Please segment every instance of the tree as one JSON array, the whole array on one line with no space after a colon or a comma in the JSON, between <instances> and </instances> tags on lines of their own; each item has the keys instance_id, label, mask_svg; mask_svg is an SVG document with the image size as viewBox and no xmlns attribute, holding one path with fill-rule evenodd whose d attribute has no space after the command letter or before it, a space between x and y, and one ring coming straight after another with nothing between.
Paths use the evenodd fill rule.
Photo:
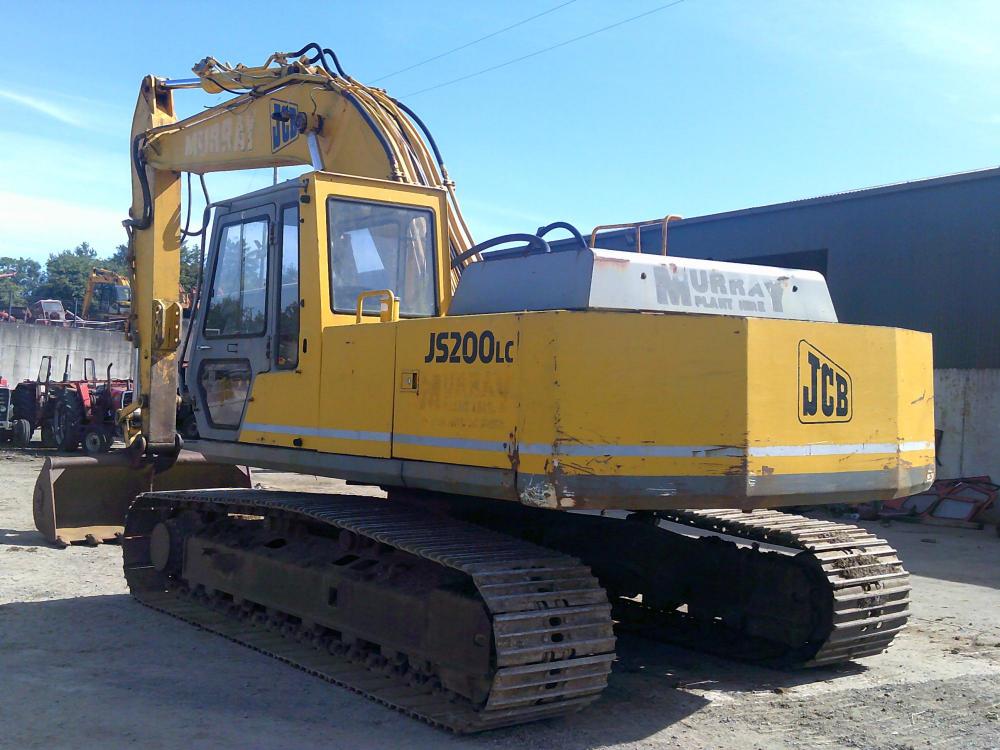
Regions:
<instances>
[{"instance_id":1,"label":"tree","mask_svg":"<svg viewBox=\"0 0 1000 750\"><path fill-rule=\"evenodd\" d=\"M131 280L131 271L128 261L128 247L122 243L111 255L100 259L96 250L85 241L72 249L50 254L43 272L39 262L26 258L0 257L0 276L9 272L15 272L14 277L0 278L0 309L6 309L9 304L26 304L41 299L60 299L67 310L75 311L82 303L90 273L95 268L105 268ZM191 294L199 282L200 245L190 246L182 242L180 250L180 284L185 293Z\"/></svg>"},{"instance_id":2,"label":"tree","mask_svg":"<svg viewBox=\"0 0 1000 750\"><path fill-rule=\"evenodd\" d=\"M200 245L189 246L186 242L182 242L180 255L181 259L180 278L180 284L184 291L190 293L198 283L199 273ZM118 246L113 254L107 258L100 260L99 266L115 272L130 279L130 268L128 262L128 246L123 244Z\"/></svg>"},{"instance_id":3,"label":"tree","mask_svg":"<svg viewBox=\"0 0 1000 750\"><path fill-rule=\"evenodd\" d=\"M112 255L100 261L99 266L119 274L127 278L130 276L130 268L128 262L128 247L124 244L119 244Z\"/></svg>"},{"instance_id":4,"label":"tree","mask_svg":"<svg viewBox=\"0 0 1000 750\"><path fill-rule=\"evenodd\" d=\"M190 247L186 243L182 243L181 248L181 260L180 283L185 292L190 293L195 289L199 282L200 271L199 267L200 255L200 246Z\"/></svg>"},{"instance_id":5,"label":"tree","mask_svg":"<svg viewBox=\"0 0 1000 750\"><path fill-rule=\"evenodd\" d=\"M34 291L34 299L60 299L67 310L73 311L82 302L90 272L98 263L96 250L84 241L74 249L51 254L46 262L45 272L41 283Z\"/></svg>"},{"instance_id":6,"label":"tree","mask_svg":"<svg viewBox=\"0 0 1000 750\"><path fill-rule=\"evenodd\" d=\"M0 257L0 276L6 276L0 279L0 309L6 310L11 304L16 305L26 304L32 300L32 293L39 283L41 272L40 264L32 259L24 258ZM15 274L12 276L5 275L9 273Z\"/></svg>"}]
</instances>

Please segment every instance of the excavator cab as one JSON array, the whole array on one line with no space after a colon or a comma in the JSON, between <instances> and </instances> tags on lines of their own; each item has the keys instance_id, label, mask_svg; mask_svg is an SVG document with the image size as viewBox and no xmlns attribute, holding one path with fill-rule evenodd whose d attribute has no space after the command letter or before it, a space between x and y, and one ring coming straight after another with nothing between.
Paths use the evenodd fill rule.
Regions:
<instances>
[{"instance_id":1,"label":"excavator cab","mask_svg":"<svg viewBox=\"0 0 1000 750\"><path fill-rule=\"evenodd\" d=\"M241 433L265 426L295 424L297 437L320 431L319 413L347 408L352 395L344 389L320 387L335 378L340 363L321 360L319 352L344 334L337 328L440 315L450 302L449 263L443 241L447 208L439 190L318 172L225 202L216 209L206 267L205 294L194 317L187 381L195 402L199 434L212 441L237 441ZM381 367L372 359L372 377L392 380L393 338L387 331L355 333L385 358ZM386 386L386 402L392 404L391 386Z\"/></svg>"},{"instance_id":2,"label":"excavator cab","mask_svg":"<svg viewBox=\"0 0 1000 750\"><path fill-rule=\"evenodd\" d=\"M221 447L246 440L300 447L304 438L336 451L346 431L322 428L322 414L375 415L391 431L395 331L365 324L443 315L451 299L450 260L444 241L448 209L444 194L438 189L314 171L297 179L216 204L211 230L202 297L193 318L185 380L200 438ZM125 454L48 458L35 486L35 524L51 542L63 543L108 541L120 533L128 505L139 491L250 486L245 457L208 459L183 450L164 473L152 464L138 471L125 471L134 461ZM357 382L378 382L382 402L372 403L347 388L323 385L344 383L345 361L339 357L320 358L320 351L336 352L353 342L369 353L364 362L350 364ZM389 458L388 446L361 444L365 454ZM326 248L327 252L305 251L301 248ZM104 490L93 494L95 480Z\"/></svg>"}]
</instances>

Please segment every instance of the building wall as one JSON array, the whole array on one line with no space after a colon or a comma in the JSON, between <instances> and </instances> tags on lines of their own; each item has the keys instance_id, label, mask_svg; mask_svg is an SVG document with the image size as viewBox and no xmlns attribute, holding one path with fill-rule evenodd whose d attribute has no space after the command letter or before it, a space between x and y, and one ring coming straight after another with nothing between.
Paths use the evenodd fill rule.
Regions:
<instances>
[{"instance_id":1,"label":"building wall","mask_svg":"<svg viewBox=\"0 0 1000 750\"><path fill-rule=\"evenodd\" d=\"M112 376L123 378L130 377L131 371L132 348L122 332L116 332L4 322L0 324L0 374L12 384L24 379L32 379L37 377L41 356L52 355L52 377L58 378L62 376L66 354L70 356L70 374L72 378L81 378L85 357L94 359L98 378L104 378L109 363L113 365Z\"/></svg>"},{"instance_id":2,"label":"building wall","mask_svg":"<svg viewBox=\"0 0 1000 750\"><path fill-rule=\"evenodd\" d=\"M995 481L1000 480L1000 369L963 370L959 369L940 369L935 371L935 414L936 428L942 432L938 457L938 477L945 478L989 474Z\"/></svg>"}]
</instances>

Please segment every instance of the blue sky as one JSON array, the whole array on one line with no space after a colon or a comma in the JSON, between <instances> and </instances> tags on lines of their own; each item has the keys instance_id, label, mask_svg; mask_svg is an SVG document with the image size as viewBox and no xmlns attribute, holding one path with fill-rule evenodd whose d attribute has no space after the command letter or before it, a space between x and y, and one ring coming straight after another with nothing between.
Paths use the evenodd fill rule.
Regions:
<instances>
[{"instance_id":1,"label":"blue sky","mask_svg":"<svg viewBox=\"0 0 1000 750\"><path fill-rule=\"evenodd\" d=\"M433 130L459 191L464 211L478 240L564 218L582 227L676 213L691 216L1000 164L1000 1L691 0L514 65L428 92L407 95L661 6L666 0L577 0L543 17L441 59L378 82L416 109ZM187 78L192 64L208 54L235 63L259 64L274 50L292 50L311 40L336 49L349 73L365 83L560 4L560 0L414 3L401 0L296 4L270 2L217 5L179 0L169 3L6 3L1 37L7 60L0 74L0 254L38 257L87 241L106 254L125 239L120 224L129 204L128 136L137 86L144 73ZM223 198L270 184L269 173L209 175L212 198ZM178 108L188 113L216 99L197 92L178 92Z\"/></svg>"}]
</instances>

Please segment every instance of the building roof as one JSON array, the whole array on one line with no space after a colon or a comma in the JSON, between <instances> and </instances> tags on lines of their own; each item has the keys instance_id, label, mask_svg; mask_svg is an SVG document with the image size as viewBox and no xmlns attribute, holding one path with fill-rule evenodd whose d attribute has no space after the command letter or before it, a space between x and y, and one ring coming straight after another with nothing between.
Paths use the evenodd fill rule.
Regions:
<instances>
[{"instance_id":1,"label":"building roof","mask_svg":"<svg viewBox=\"0 0 1000 750\"><path fill-rule=\"evenodd\" d=\"M851 190L815 197L761 206L728 211L682 219L677 223L690 224L793 209L838 202L879 195L936 187L949 184L973 181L995 177L1000 177L1000 166L956 173L935 177Z\"/></svg>"}]
</instances>

